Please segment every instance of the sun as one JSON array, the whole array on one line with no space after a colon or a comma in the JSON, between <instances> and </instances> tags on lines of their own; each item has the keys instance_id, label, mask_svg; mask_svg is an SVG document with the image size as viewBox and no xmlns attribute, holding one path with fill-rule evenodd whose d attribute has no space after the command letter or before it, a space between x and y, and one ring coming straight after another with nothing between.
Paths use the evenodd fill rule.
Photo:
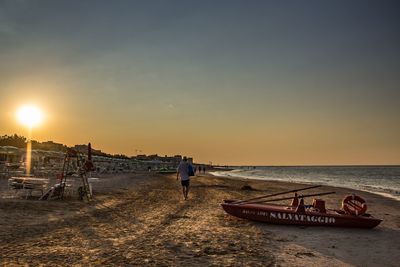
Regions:
<instances>
[{"instance_id":1,"label":"sun","mask_svg":"<svg viewBox=\"0 0 400 267\"><path fill-rule=\"evenodd\" d=\"M16 114L18 121L22 124L30 128L31 128L40 124L43 119L43 115L41 111L38 107L29 105L30 106L24 106L19 109L18 110Z\"/></svg>"}]
</instances>

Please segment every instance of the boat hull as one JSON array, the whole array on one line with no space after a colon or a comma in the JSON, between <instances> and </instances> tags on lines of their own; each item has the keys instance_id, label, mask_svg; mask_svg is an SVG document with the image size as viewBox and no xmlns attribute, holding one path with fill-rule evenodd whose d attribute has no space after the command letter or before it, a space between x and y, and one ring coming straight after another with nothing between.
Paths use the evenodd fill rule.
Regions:
<instances>
[{"instance_id":1,"label":"boat hull","mask_svg":"<svg viewBox=\"0 0 400 267\"><path fill-rule=\"evenodd\" d=\"M314 211L306 211L303 213L297 213L292 207L284 206L260 204L233 204L232 201L224 201L226 202L221 204L224 210L229 214L240 218L269 223L274 224L297 225L312 226L323 226L344 227L367 228L373 228L380 224L382 220L374 218L371 216L356 216L344 214L341 214L335 211L327 211L327 213L322 213Z\"/></svg>"}]
</instances>

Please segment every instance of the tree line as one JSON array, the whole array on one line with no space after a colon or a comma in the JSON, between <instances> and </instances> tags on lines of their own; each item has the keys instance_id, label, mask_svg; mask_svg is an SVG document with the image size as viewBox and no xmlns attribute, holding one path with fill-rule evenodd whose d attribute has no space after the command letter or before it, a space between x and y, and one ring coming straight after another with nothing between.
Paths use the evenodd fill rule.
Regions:
<instances>
[{"instance_id":1,"label":"tree line","mask_svg":"<svg viewBox=\"0 0 400 267\"><path fill-rule=\"evenodd\" d=\"M52 151L65 152L69 148L75 148L73 147L69 147L63 144L52 142L54 141L40 142L35 140L31 140L32 145L32 149L42 150L47 151ZM13 135L6 135L0 136L0 146L11 146L19 148L26 148L27 141L28 141L26 137L15 134ZM117 154L113 155L103 152L99 150L92 149L92 154L95 155L108 157L128 159L128 156L121 154ZM74 147L79 147L84 151L79 151L86 153L87 149L87 145L78 145Z\"/></svg>"}]
</instances>

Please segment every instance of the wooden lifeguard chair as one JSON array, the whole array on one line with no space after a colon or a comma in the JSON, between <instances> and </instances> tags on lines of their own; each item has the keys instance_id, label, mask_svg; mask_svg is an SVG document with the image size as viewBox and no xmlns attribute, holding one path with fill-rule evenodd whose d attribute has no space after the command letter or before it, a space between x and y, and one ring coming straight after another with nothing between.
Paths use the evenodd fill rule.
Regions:
<instances>
[{"instance_id":1,"label":"wooden lifeguard chair","mask_svg":"<svg viewBox=\"0 0 400 267\"><path fill-rule=\"evenodd\" d=\"M84 155L73 149L68 149L65 155L64 160L62 171L57 177L60 182L53 186L44 194L42 196L39 200L47 200L55 198L63 199L66 186L67 188L67 179L71 172L76 172L81 180L81 185L78 189L78 194L82 201L85 197L89 202L93 197L91 187L87 176L88 172L94 171L94 166L92 162L91 151L91 145L89 142L88 147L88 156L86 160ZM75 167L75 171L73 170Z\"/></svg>"}]
</instances>

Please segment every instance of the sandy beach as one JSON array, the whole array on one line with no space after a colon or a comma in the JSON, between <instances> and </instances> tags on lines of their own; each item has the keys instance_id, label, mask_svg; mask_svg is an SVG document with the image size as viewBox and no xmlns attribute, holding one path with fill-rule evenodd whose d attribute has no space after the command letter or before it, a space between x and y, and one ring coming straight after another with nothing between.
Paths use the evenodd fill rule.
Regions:
<instances>
[{"instance_id":1,"label":"sandy beach","mask_svg":"<svg viewBox=\"0 0 400 267\"><path fill-rule=\"evenodd\" d=\"M0 198L0 266L129 266L133 265L160 266L379 266L397 266L400 259L400 202L365 192L355 192L367 200L370 213L384 221L373 230L271 225L239 219L226 214L219 205L223 199L240 199L302 187L298 184L249 180L240 180L214 177L206 174L191 179L191 190L188 201L183 200L180 184L173 175L164 175L143 173L104 176L93 184L95 199L89 203L71 199L63 201L43 201L8 198ZM337 194L324 197L329 208L338 208L344 195L355 191L341 188L323 187L309 192L337 191ZM3 196L8 194L6 190L6 180L1 180L1 189ZM242 190L243 185L249 185L254 190Z\"/></svg>"}]
</instances>

